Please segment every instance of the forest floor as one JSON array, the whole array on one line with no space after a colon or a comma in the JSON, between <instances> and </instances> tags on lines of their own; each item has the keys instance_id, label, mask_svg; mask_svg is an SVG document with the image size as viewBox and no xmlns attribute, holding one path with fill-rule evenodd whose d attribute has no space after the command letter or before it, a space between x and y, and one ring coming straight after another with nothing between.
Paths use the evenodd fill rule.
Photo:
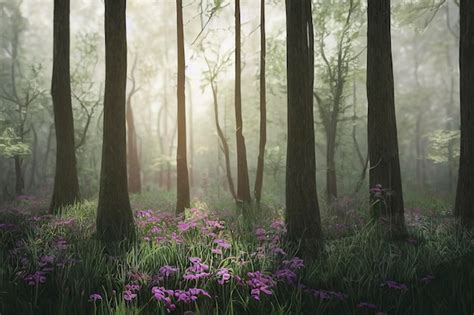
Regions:
<instances>
[{"instance_id":1,"label":"forest floor","mask_svg":"<svg viewBox=\"0 0 474 315\"><path fill-rule=\"evenodd\" d=\"M474 236L460 231L441 207L419 207L407 209L406 218L410 236L406 241L392 242L385 240L377 229L366 223L365 211L344 207L334 213L323 215L324 245L319 258L307 262L295 256L295 249L284 242L285 228L282 219L282 209L267 206L255 219L255 225L247 226L231 211L213 211L203 202L195 202L195 208L187 211L185 220L177 220L169 210L150 209L152 203L146 195L133 197L138 242L123 249L106 247L94 238L96 202L86 201L68 209L58 218L43 213L48 204L43 200L25 196L0 209L0 314L310 314L474 314Z\"/></svg>"}]
</instances>

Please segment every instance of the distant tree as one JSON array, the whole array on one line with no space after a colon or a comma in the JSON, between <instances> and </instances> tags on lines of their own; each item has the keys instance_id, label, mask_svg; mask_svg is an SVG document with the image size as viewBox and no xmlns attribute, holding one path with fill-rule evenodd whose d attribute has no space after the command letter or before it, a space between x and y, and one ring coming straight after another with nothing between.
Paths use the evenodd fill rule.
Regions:
<instances>
[{"instance_id":1,"label":"distant tree","mask_svg":"<svg viewBox=\"0 0 474 315\"><path fill-rule=\"evenodd\" d=\"M127 134L127 150L128 172L128 188L130 193L141 193L141 178L140 163L138 154L137 137L133 112L132 103L133 96L137 93L139 89L136 84L135 73L137 61L137 55L135 57L131 72L131 81L132 85L127 97L126 108Z\"/></svg>"},{"instance_id":2,"label":"distant tree","mask_svg":"<svg viewBox=\"0 0 474 315\"><path fill-rule=\"evenodd\" d=\"M230 160L230 151L227 139L221 127L219 120L218 88L217 83L217 77L220 72L227 66L230 60L230 55L229 55L221 60L219 56L217 56L217 59L214 65L211 65L211 62L204 56L208 69L206 77L208 81L211 88L213 97L214 115L214 122L216 127L217 133L219 140L219 145L222 152L224 154L225 164L226 177L230 192L233 198L237 201L237 196L232 175L232 170Z\"/></svg>"},{"instance_id":3,"label":"distant tree","mask_svg":"<svg viewBox=\"0 0 474 315\"><path fill-rule=\"evenodd\" d=\"M305 255L310 255L317 251L318 244L322 236L320 216L316 185L315 141L314 134L313 99L314 71L314 44L311 0L286 0L287 35L288 125L287 148L286 184L286 220L288 228L288 237L291 241L300 242Z\"/></svg>"},{"instance_id":4,"label":"distant tree","mask_svg":"<svg viewBox=\"0 0 474 315\"><path fill-rule=\"evenodd\" d=\"M70 61L70 36L69 32L70 28L70 0L54 0L54 36L53 69L51 93L53 102L57 149L56 150L56 169L53 194L50 206L50 213L59 213L63 207L74 204L79 198L79 186L76 163L74 131L74 123L71 96Z\"/></svg>"},{"instance_id":5,"label":"distant tree","mask_svg":"<svg viewBox=\"0 0 474 315\"><path fill-rule=\"evenodd\" d=\"M176 162L177 170L177 195L176 214L179 215L184 213L185 209L190 207L190 196L189 179L187 161L186 117L185 94L185 59L183 15L182 8L182 0L176 0L177 12L177 46L178 55L177 102L177 116L178 138Z\"/></svg>"},{"instance_id":6,"label":"distant tree","mask_svg":"<svg viewBox=\"0 0 474 315\"><path fill-rule=\"evenodd\" d=\"M389 231L391 237L405 237L407 232L404 217L404 209L401 178L399 158L395 109L394 88L391 43L391 23L390 0L368 0L368 22L367 77L368 113L368 138L370 167L369 176L369 181L372 192L371 197L373 204L372 209L373 215L378 216L387 222Z\"/></svg>"},{"instance_id":7,"label":"distant tree","mask_svg":"<svg viewBox=\"0 0 474 315\"><path fill-rule=\"evenodd\" d=\"M316 69L322 72L322 84L314 94L316 99L320 118L326 138L326 187L327 199L330 204L338 198L336 168L336 155L338 144L339 123L345 118L344 114L348 108L345 104L345 91L347 84L347 80L359 56L355 51L353 42L359 33L360 25L358 20L360 9L360 2L356 0L352 0L341 5L319 3L316 20L318 49L321 60ZM335 47L326 47L335 40Z\"/></svg>"},{"instance_id":8,"label":"distant tree","mask_svg":"<svg viewBox=\"0 0 474 315\"><path fill-rule=\"evenodd\" d=\"M267 138L266 131L266 57L266 41L265 18L265 0L261 0L260 27L260 42L261 46L260 53L260 130L259 147L257 168L254 191L256 201L259 205L261 199L263 182L266 139Z\"/></svg>"},{"instance_id":9,"label":"distant tree","mask_svg":"<svg viewBox=\"0 0 474 315\"><path fill-rule=\"evenodd\" d=\"M474 2L470 0L460 0L460 7L460 96L461 118L461 145L459 171L455 208L455 215L460 219L463 224L472 226L474 222L474 122L474 62L473 58L474 54Z\"/></svg>"},{"instance_id":10,"label":"distant tree","mask_svg":"<svg viewBox=\"0 0 474 315\"><path fill-rule=\"evenodd\" d=\"M241 203L244 209L251 201L251 195L250 191L248 170L246 149L245 140L243 133L242 104L241 93L241 23L240 0L235 0L235 101L236 135L237 157L237 194L238 202Z\"/></svg>"},{"instance_id":11,"label":"distant tree","mask_svg":"<svg viewBox=\"0 0 474 315\"><path fill-rule=\"evenodd\" d=\"M105 93L104 98L102 163L101 167L100 186L97 215L97 232L99 239L106 241L117 241L125 239L134 239L135 235L133 217L129 200L127 180L126 135L126 103L127 60L126 23L126 0L105 0L105 44L106 66Z\"/></svg>"}]
</instances>

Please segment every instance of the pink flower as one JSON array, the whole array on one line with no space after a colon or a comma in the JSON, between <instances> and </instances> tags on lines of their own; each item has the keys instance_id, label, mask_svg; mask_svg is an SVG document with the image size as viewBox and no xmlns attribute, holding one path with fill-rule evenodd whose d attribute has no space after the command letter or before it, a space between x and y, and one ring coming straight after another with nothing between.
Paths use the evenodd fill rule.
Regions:
<instances>
[{"instance_id":1,"label":"pink flower","mask_svg":"<svg viewBox=\"0 0 474 315\"><path fill-rule=\"evenodd\" d=\"M89 300L90 302L94 302L102 300L102 296L98 293L91 293L93 294L89 295Z\"/></svg>"},{"instance_id":2,"label":"pink flower","mask_svg":"<svg viewBox=\"0 0 474 315\"><path fill-rule=\"evenodd\" d=\"M217 246L222 248L225 249L229 249L231 246L231 244L226 241L221 239L218 239L213 242L219 245Z\"/></svg>"},{"instance_id":3,"label":"pink flower","mask_svg":"<svg viewBox=\"0 0 474 315\"><path fill-rule=\"evenodd\" d=\"M226 283L231 279L231 275L228 269L226 268L222 268L217 271L216 275L219 277L218 282L220 285L224 285Z\"/></svg>"}]
</instances>

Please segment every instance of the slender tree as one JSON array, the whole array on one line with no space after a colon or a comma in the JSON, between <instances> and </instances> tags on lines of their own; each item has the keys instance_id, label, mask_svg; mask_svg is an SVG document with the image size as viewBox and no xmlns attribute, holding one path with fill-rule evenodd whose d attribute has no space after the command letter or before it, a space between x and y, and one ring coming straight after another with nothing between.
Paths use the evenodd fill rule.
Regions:
<instances>
[{"instance_id":1,"label":"slender tree","mask_svg":"<svg viewBox=\"0 0 474 315\"><path fill-rule=\"evenodd\" d=\"M100 239L106 241L117 241L125 239L134 239L135 235L133 217L129 200L127 178L126 135L126 103L127 59L126 24L126 0L105 0L105 40L106 72L104 100L102 157L99 197L97 215L97 232Z\"/></svg>"},{"instance_id":2,"label":"slender tree","mask_svg":"<svg viewBox=\"0 0 474 315\"><path fill-rule=\"evenodd\" d=\"M461 146L459 172L455 208L455 215L460 219L463 224L471 226L474 224L474 119L474 62L473 58L474 54L474 2L470 0L460 0L460 96L461 118Z\"/></svg>"},{"instance_id":3,"label":"slender tree","mask_svg":"<svg viewBox=\"0 0 474 315\"><path fill-rule=\"evenodd\" d=\"M128 188L130 193L141 193L141 178L140 163L138 155L137 137L134 118L133 110L132 105L132 101L133 97L139 90L136 85L135 72L137 60L136 55L135 57L131 72L131 81L132 85L127 97L126 108L127 134L127 148L128 170Z\"/></svg>"},{"instance_id":4,"label":"slender tree","mask_svg":"<svg viewBox=\"0 0 474 315\"><path fill-rule=\"evenodd\" d=\"M251 196L249 182L247 159L245 140L243 133L242 106L241 93L241 23L240 0L235 0L235 48L236 46L235 55L235 105L236 127L237 166L237 195L239 203L243 203L244 206L249 204L251 201Z\"/></svg>"},{"instance_id":5,"label":"slender tree","mask_svg":"<svg viewBox=\"0 0 474 315\"><path fill-rule=\"evenodd\" d=\"M313 104L314 69L314 43L311 0L286 0L287 34L287 70L288 100L288 125L286 179L286 220L288 227L288 236L291 241L300 242L305 255L311 255L317 248L322 235L316 184L315 144L314 129Z\"/></svg>"},{"instance_id":6,"label":"slender tree","mask_svg":"<svg viewBox=\"0 0 474 315\"><path fill-rule=\"evenodd\" d=\"M176 214L179 215L185 212L185 208L190 208L190 198L189 179L187 162L186 125L185 89L185 58L183 21L182 0L176 0L177 12L177 26L178 64L177 107L177 117L178 133L177 154L176 158L177 164L177 197Z\"/></svg>"},{"instance_id":7,"label":"slender tree","mask_svg":"<svg viewBox=\"0 0 474 315\"><path fill-rule=\"evenodd\" d=\"M255 198L258 204L260 203L262 191L264 172L264 163L266 140L266 77L265 73L266 69L266 41L265 18L265 0L261 0L260 27L261 44L260 59L260 131L259 148L257 168L255 184Z\"/></svg>"},{"instance_id":8,"label":"slender tree","mask_svg":"<svg viewBox=\"0 0 474 315\"><path fill-rule=\"evenodd\" d=\"M369 176L369 182L373 192L371 196L373 205L372 210L373 215L383 219L382 222L388 223L388 231L392 237L404 237L406 233L404 217L404 209L398 147L394 92L394 84L391 47L390 0L368 0L368 30L367 71L368 119L368 138L370 167Z\"/></svg>"},{"instance_id":9,"label":"slender tree","mask_svg":"<svg viewBox=\"0 0 474 315\"><path fill-rule=\"evenodd\" d=\"M76 162L74 132L74 125L71 96L70 71L70 0L54 0L54 41L52 86L51 91L53 103L57 147L56 154L56 169L53 194L50 209L50 213L58 213L62 207L74 204L79 198L79 188Z\"/></svg>"}]
</instances>

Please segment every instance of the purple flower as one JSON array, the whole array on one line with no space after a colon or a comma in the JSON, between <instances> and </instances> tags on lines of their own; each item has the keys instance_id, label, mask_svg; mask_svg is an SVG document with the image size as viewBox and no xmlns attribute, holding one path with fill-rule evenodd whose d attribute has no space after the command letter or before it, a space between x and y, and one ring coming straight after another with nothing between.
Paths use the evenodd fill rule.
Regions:
<instances>
[{"instance_id":1,"label":"purple flower","mask_svg":"<svg viewBox=\"0 0 474 315\"><path fill-rule=\"evenodd\" d=\"M54 264L54 261L55 257L53 256L47 255L40 257L39 265L40 267L44 267L45 266Z\"/></svg>"},{"instance_id":2,"label":"purple flower","mask_svg":"<svg viewBox=\"0 0 474 315\"><path fill-rule=\"evenodd\" d=\"M255 230L255 234L256 236L259 241L263 241L266 240L266 233L265 229L262 228L258 228Z\"/></svg>"},{"instance_id":3,"label":"purple flower","mask_svg":"<svg viewBox=\"0 0 474 315\"><path fill-rule=\"evenodd\" d=\"M217 239L213 241L215 242L213 243L215 243L220 247L224 249L229 249L231 246L231 244L226 241L222 239Z\"/></svg>"},{"instance_id":4,"label":"purple flower","mask_svg":"<svg viewBox=\"0 0 474 315\"><path fill-rule=\"evenodd\" d=\"M364 310L377 310L377 306L375 304L364 302L360 302L362 303L357 304L357 308Z\"/></svg>"},{"instance_id":5,"label":"purple flower","mask_svg":"<svg viewBox=\"0 0 474 315\"><path fill-rule=\"evenodd\" d=\"M287 268L293 270L298 270L304 268L304 261L300 258L295 256L289 260L285 260L283 261L283 265Z\"/></svg>"},{"instance_id":6,"label":"purple flower","mask_svg":"<svg viewBox=\"0 0 474 315\"><path fill-rule=\"evenodd\" d=\"M205 264L203 264L201 259L197 257L192 257L188 259L192 262L192 266L186 269L186 274L182 277L186 280L197 280L202 278L206 278L210 276L211 275L205 271L209 270L209 266Z\"/></svg>"},{"instance_id":7,"label":"purple flower","mask_svg":"<svg viewBox=\"0 0 474 315\"><path fill-rule=\"evenodd\" d=\"M46 276L45 272L41 271L37 271L33 274L28 274L30 275L25 276L24 281L29 285L36 285L47 282L46 281Z\"/></svg>"},{"instance_id":8,"label":"purple flower","mask_svg":"<svg viewBox=\"0 0 474 315\"><path fill-rule=\"evenodd\" d=\"M150 233L157 234L161 233L161 228L157 226L153 226L150 230Z\"/></svg>"},{"instance_id":9,"label":"purple flower","mask_svg":"<svg viewBox=\"0 0 474 315\"><path fill-rule=\"evenodd\" d=\"M214 254L218 254L222 255L222 250L219 248L215 248L211 249L211 252Z\"/></svg>"},{"instance_id":10,"label":"purple flower","mask_svg":"<svg viewBox=\"0 0 474 315\"><path fill-rule=\"evenodd\" d=\"M260 300L260 294L263 293L267 295L272 295L271 288L275 285L271 276L265 275L259 271L255 272L248 272L249 280L246 281L247 285L251 288L251 296L256 300Z\"/></svg>"},{"instance_id":11,"label":"purple flower","mask_svg":"<svg viewBox=\"0 0 474 315\"><path fill-rule=\"evenodd\" d=\"M136 298L137 296L138 295L130 290L127 290L123 292L123 299L128 302L130 302Z\"/></svg>"},{"instance_id":12,"label":"purple flower","mask_svg":"<svg viewBox=\"0 0 474 315\"><path fill-rule=\"evenodd\" d=\"M177 232L173 232L171 236L171 239L175 241L178 244L180 244L184 242L183 238L182 238L175 233Z\"/></svg>"},{"instance_id":13,"label":"purple flower","mask_svg":"<svg viewBox=\"0 0 474 315\"><path fill-rule=\"evenodd\" d=\"M278 279L286 282L289 284L295 284L297 281L297 275L292 270L288 269L279 269L275 274L275 275L277 278Z\"/></svg>"},{"instance_id":14,"label":"purple flower","mask_svg":"<svg viewBox=\"0 0 474 315\"><path fill-rule=\"evenodd\" d=\"M280 247L273 247L271 250L272 253L276 255L277 254L279 254L283 256L285 256L288 254Z\"/></svg>"},{"instance_id":15,"label":"purple flower","mask_svg":"<svg viewBox=\"0 0 474 315\"><path fill-rule=\"evenodd\" d=\"M231 275L228 269L226 268L221 268L217 271L216 275L219 277L218 282L220 285L224 285L226 283L231 279Z\"/></svg>"},{"instance_id":16,"label":"purple flower","mask_svg":"<svg viewBox=\"0 0 474 315\"><path fill-rule=\"evenodd\" d=\"M98 293L91 293L93 294L89 295L89 300L90 302L94 302L102 300L102 296Z\"/></svg>"},{"instance_id":17,"label":"purple flower","mask_svg":"<svg viewBox=\"0 0 474 315\"><path fill-rule=\"evenodd\" d=\"M168 313L175 310L176 309L176 305L172 302L171 297L174 297L174 292L173 290L169 290L162 287L153 287L152 290L152 294L154 298L158 301L163 302Z\"/></svg>"},{"instance_id":18,"label":"purple flower","mask_svg":"<svg viewBox=\"0 0 474 315\"><path fill-rule=\"evenodd\" d=\"M210 220L206 220L206 223L207 227L217 229L224 229L224 226L222 221L216 221Z\"/></svg>"},{"instance_id":19,"label":"purple flower","mask_svg":"<svg viewBox=\"0 0 474 315\"><path fill-rule=\"evenodd\" d=\"M381 285L382 286L386 286L390 289L400 290L404 291L409 289L408 288L407 285L396 282L391 280L387 280L386 282Z\"/></svg>"},{"instance_id":20,"label":"purple flower","mask_svg":"<svg viewBox=\"0 0 474 315\"><path fill-rule=\"evenodd\" d=\"M162 266L159 270L159 272L163 277L167 278L174 273L176 273L178 270L178 268L172 266L166 265L164 266Z\"/></svg>"},{"instance_id":21,"label":"purple flower","mask_svg":"<svg viewBox=\"0 0 474 315\"><path fill-rule=\"evenodd\" d=\"M198 225L194 222L188 222L190 223L183 222L181 222L177 224L178 229L182 232L184 232L192 228L194 228Z\"/></svg>"}]
</instances>

